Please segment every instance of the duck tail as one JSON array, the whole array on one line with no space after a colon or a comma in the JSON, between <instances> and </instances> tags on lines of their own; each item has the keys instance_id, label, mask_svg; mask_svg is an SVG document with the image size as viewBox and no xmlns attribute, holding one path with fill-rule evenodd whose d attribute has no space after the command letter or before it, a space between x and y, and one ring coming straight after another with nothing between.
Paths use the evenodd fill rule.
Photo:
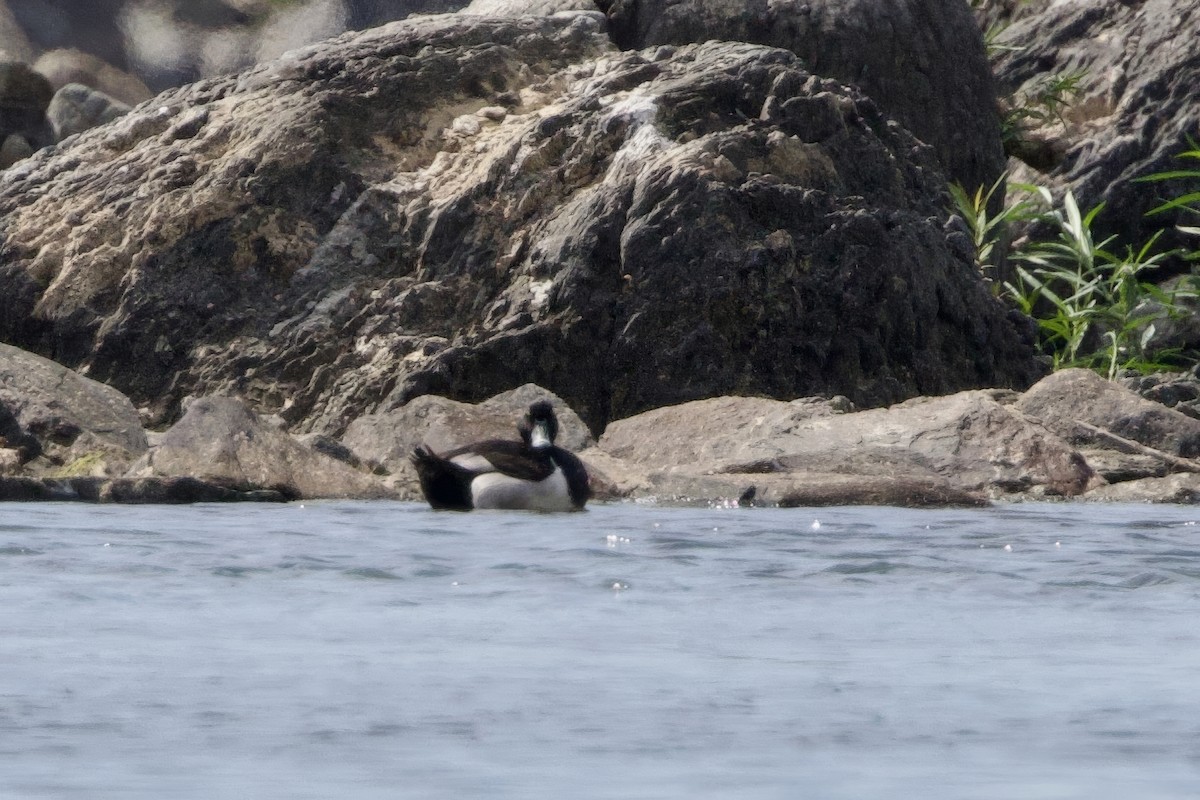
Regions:
<instances>
[{"instance_id":1,"label":"duck tail","mask_svg":"<svg viewBox=\"0 0 1200 800\"><path fill-rule=\"evenodd\" d=\"M423 495L434 509L470 510L472 506L470 488L471 476L459 466L439 456L426 445L415 447L409 458L416 469Z\"/></svg>"}]
</instances>

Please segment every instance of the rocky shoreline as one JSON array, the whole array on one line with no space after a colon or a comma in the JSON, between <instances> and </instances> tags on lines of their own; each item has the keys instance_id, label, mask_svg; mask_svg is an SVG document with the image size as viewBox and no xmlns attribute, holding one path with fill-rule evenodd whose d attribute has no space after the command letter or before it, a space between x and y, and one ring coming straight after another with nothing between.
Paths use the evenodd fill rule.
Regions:
<instances>
[{"instance_id":1,"label":"rocky shoreline","mask_svg":"<svg viewBox=\"0 0 1200 800\"><path fill-rule=\"evenodd\" d=\"M877 8L831 1L734 3L727 0L477 0L461 13L421 16L309 45L115 109L19 64L4 72L17 95L4 136L27 144L0 176L0 498L130 502L417 497L407 455L421 441L439 449L487 435L506 435L532 396L553 397L566 424L564 443L592 468L598 498L683 503L964 505L1035 499L1195 501L1198 390L1186 376L1109 382L1079 370L1047 376L1030 319L1004 306L981 277L968 225L950 209L949 182L985 190L1006 171L995 82L1032 87L1029 60L1013 54L995 76L969 6L909 0ZM1137 81L1084 82L1086 118L1066 118L1051 176L1083 192L1095 156L1121 168L1113 182L1164 163L1195 119L1194 104L1177 107L1179 125L1154 125ZM1041 16L1073 32L1081 23L1056 4L982 4L1034 37ZM1140 38L1122 53L1086 53L1091 69L1138 58ZM1114 18L1141 31L1149 16L1123 6ZM1200 20L1180 11L1178 43ZM1105 146L1067 141L1094 132ZM53 98L66 116L46 116Z\"/></svg>"},{"instance_id":2,"label":"rocky shoreline","mask_svg":"<svg viewBox=\"0 0 1200 800\"><path fill-rule=\"evenodd\" d=\"M421 500L408 455L421 442L440 450L487 437L513 438L515 421L534 398L552 399L561 423L560 444L579 453L591 472L595 500L648 502L666 505L763 506L883 505L919 507L978 507L994 502L1061 500L1192 503L1200 500L1200 421L1084 370L1066 370L1047 377L1023 393L1006 390L972 390L941 397L919 397L885 408L858 410L844 397L779 400L760 397L724 396L658 408L610 423L597 439L567 403L532 383L474 405L427 394L401 407L362 415L340 439L287 434L280 419L259 417L237 398L193 398L180 421L161 433L144 433L132 404L117 392L35 355L0 344L0 499L115 503L268 502L324 498Z\"/></svg>"}]
</instances>

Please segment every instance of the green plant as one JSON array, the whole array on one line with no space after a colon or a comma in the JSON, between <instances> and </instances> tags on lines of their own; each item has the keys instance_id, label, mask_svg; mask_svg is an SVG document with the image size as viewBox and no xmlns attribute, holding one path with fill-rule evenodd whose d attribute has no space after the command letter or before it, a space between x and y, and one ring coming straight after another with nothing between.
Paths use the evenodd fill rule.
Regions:
<instances>
[{"instance_id":1,"label":"green plant","mask_svg":"<svg viewBox=\"0 0 1200 800\"><path fill-rule=\"evenodd\" d=\"M997 267L993 258L996 253L996 247L1008 226L1015 222L1029 219L1035 216L1036 207L1032 202L1023 199L1014 203L1006 204L993 214L989 209L995 207L995 198L1007 180L1007 172L985 191L981 186L971 193L959 183L950 184L949 190L953 203L953 208L966 223L971 233L975 254L976 265L985 279L996 287Z\"/></svg>"},{"instance_id":2,"label":"green plant","mask_svg":"<svg viewBox=\"0 0 1200 800\"><path fill-rule=\"evenodd\" d=\"M1007 107L1001 122L1001 138L1008 146L1026 138L1030 129L1056 122L1065 125L1064 112L1070 105L1072 99L1080 93L1082 80L1086 75L1086 69L1067 73L1058 73L1042 76L1026 91L1012 96L1006 103Z\"/></svg>"},{"instance_id":3,"label":"green plant","mask_svg":"<svg viewBox=\"0 0 1200 800\"><path fill-rule=\"evenodd\" d=\"M1182 301L1196 295L1189 289L1164 290L1146 279L1145 273L1158 267L1170 252L1154 252L1160 233L1138 249L1126 248L1122 256L1110 251L1114 236L1097 243L1092 234L1092 224L1104 207L1101 203L1083 215L1071 191L1064 196L1061 210L1054 208L1049 190L1031 186L1047 209L1039 218L1055 228L1055 239L1033 242L1012 255L1018 263L1015 280L1004 284L1005 295L1025 313L1035 319L1042 335L1042 346L1056 370L1074 366L1090 367L1113 378L1120 369L1134 369L1145 372L1163 368L1174 353L1152 347L1158 321L1183 314Z\"/></svg>"},{"instance_id":4,"label":"green plant","mask_svg":"<svg viewBox=\"0 0 1200 800\"><path fill-rule=\"evenodd\" d=\"M1169 200L1146 213L1150 216L1173 210L1179 210L1185 214L1200 217L1200 191L1184 194ZM1135 179L1136 182L1161 182L1178 179L1187 179L1200 180L1200 169L1181 169L1161 172ZM1200 144L1188 136L1188 142L1191 149L1179 154L1179 158L1200 161ZM1177 229L1187 234L1200 235L1200 227L1182 225L1178 225ZM1200 252L1193 252L1190 257L1194 259L1200 258Z\"/></svg>"}]
</instances>

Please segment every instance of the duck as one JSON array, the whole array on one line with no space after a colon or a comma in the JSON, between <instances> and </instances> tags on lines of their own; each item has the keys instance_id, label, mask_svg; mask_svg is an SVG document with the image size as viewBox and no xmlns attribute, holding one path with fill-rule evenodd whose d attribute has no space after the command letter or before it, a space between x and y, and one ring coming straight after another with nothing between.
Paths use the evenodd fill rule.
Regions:
<instances>
[{"instance_id":1,"label":"duck","mask_svg":"<svg viewBox=\"0 0 1200 800\"><path fill-rule=\"evenodd\" d=\"M432 508L440 510L507 509L551 512L583 510L591 494L588 474L579 457L554 443L558 432L558 422L551 403L545 399L531 404L517 424L520 441L492 439L461 447L438 454L426 445L416 447L410 458L417 471L423 495Z\"/></svg>"}]
</instances>

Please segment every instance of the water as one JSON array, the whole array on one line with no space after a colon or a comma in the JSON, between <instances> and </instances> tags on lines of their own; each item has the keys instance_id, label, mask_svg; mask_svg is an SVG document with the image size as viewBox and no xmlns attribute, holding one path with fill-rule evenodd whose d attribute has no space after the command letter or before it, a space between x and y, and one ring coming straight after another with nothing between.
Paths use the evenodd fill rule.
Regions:
<instances>
[{"instance_id":1,"label":"water","mask_svg":"<svg viewBox=\"0 0 1200 800\"><path fill-rule=\"evenodd\" d=\"M119 507L0 505L0 798L730 798L1193 798L1200 784L1200 508L1152 506L1022 505L989 510L920 512L881 508L696 510L615 505L576 515L438 514L407 503L332 503L276 506Z\"/></svg>"}]
</instances>

